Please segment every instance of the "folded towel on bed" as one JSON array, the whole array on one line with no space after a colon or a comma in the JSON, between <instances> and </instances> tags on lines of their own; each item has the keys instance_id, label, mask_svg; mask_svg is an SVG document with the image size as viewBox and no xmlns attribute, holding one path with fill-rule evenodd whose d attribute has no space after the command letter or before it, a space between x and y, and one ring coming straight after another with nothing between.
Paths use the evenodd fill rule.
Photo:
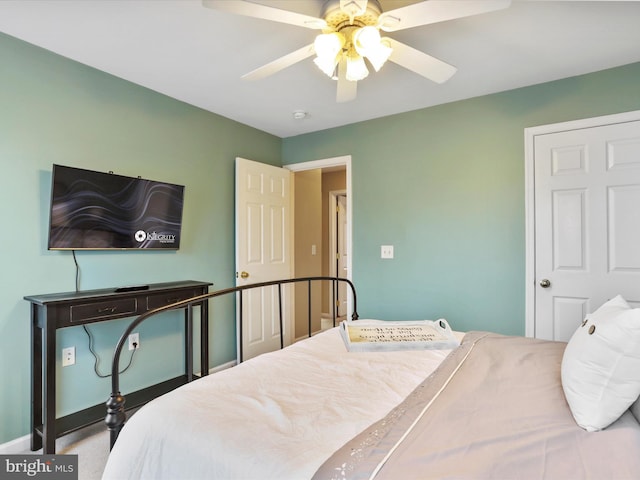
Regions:
<instances>
[{"instance_id":1,"label":"folded towel on bed","mask_svg":"<svg viewBox=\"0 0 640 480\"><path fill-rule=\"evenodd\" d=\"M398 321L370 320L344 321L340 324L340 332L346 347L348 351L353 352L435 349L451 349L459 346L459 342L456 338L451 328L445 319L438 320Z\"/></svg>"}]
</instances>

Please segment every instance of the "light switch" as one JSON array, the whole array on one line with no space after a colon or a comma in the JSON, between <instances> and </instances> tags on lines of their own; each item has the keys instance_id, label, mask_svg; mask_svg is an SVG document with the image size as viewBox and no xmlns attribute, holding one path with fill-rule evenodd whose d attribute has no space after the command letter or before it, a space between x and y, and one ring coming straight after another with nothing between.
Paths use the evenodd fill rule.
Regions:
<instances>
[{"instance_id":1,"label":"light switch","mask_svg":"<svg viewBox=\"0 0 640 480\"><path fill-rule=\"evenodd\" d=\"M317 249L315 244L314 243L311 247L311 255L313 256L317 254Z\"/></svg>"},{"instance_id":2,"label":"light switch","mask_svg":"<svg viewBox=\"0 0 640 480\"><path fill-rule=\"evenodd\" d=\"M393 245L382 245L381 248L381 258L384 259L393 259L394 257L394 249Z\"/></svg>"}]
</instances>

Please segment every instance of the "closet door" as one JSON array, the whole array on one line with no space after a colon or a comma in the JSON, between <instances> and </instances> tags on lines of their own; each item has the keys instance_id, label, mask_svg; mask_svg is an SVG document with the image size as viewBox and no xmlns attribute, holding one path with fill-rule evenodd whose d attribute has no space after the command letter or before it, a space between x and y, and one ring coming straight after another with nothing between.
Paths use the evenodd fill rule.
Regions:
<instances>
[{"instance_id":1,"label":"closet door","mask_svg":"<svg viewBox=\"0 0 640 480\"><path fill-rule=\"evenodd\" d=\"M536 135L533 139L534 158L535 260L535 337L567 341L586 315L617 294L621 294L631 303L640 306L640 121L624 122Z\"/></svg>"}]
</instances>

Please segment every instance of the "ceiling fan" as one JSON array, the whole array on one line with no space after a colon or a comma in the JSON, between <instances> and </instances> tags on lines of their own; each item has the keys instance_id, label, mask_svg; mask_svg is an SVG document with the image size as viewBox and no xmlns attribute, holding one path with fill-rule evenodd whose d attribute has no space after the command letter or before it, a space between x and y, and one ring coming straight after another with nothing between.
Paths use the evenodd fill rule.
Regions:
<instances>
[{"instance_id":1,"label":"ceiling fan","mask_svg":"<svg viewBox=\"0 0 640 480\"><path fill-rule=\"evenodd\" d=\"M457 71L456 67L389 37L380 37L380 31L391 32L474 15L507 8L511 0L427 0L384 12L378 0L326 0L319 18L244 0L202 0L203 6L219 11L289 24L320 31L314 42L262 66L242 76L246 81L264 78L316 54L314 62L326 74L337 82L337 102L347 102L356 98L357 81L364 79L369 73L365 60L378 72L387 59L437 83L444 83Z\"/></svg>"}]
</instances>

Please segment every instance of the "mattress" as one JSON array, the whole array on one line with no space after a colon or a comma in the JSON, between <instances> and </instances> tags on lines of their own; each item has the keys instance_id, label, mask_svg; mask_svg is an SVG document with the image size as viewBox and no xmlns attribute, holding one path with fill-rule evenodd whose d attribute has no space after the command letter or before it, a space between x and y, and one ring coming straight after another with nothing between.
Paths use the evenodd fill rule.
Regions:
<instances>
[{"instance_id":1,"label":"mattress","mask_svg":"<svg viewBox=\"0 0 640 480\"><path fill-rule=\"evenodd\" d=\"M336 327L280 350L256 357L232 368L201 378L147 404L127 421L110 455L103 475L103 479L255 479L310 479L320 466L345 443L394 409L447 357L451 350L425 350L382 352L348 352Z\"/></svg>"}]
</instances>

